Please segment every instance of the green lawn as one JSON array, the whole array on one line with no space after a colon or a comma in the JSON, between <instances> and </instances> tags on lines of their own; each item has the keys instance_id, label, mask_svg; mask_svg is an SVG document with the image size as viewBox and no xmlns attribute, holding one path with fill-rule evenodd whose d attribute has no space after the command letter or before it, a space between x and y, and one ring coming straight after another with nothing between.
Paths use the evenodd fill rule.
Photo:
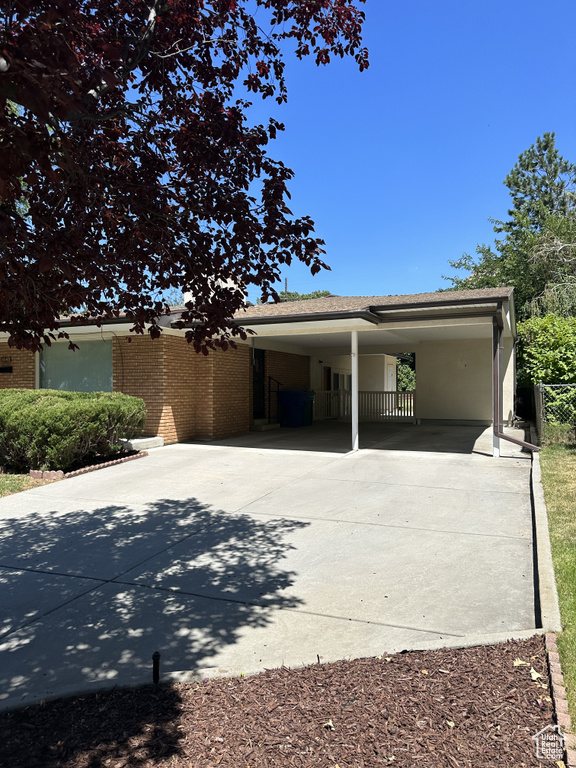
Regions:
<instances>
[{"instance_id":1,"label":"green lawn","mask_svg":"<svg viewBox=\"0 0 576 768\"><path fill-rule=\"evenodd\" d=\"M12 494L22 491L45 484L50 481L34 479L28 475L10 474L0 474L0 497L6 496Z\"/></svg>"},{"instance_id":2,"label":"green lawn","mask_svg":"<svg viewBox=\"0 0 576 768\"><path fill-rule=\"evenodd\" d=\"M550 534L563 629L558 635L558 647L568 692L569 706L572 718L576 718L576 447L557 444L545 447L541 452L542 479L548 513Z\"/></svg>"}]
</instances>

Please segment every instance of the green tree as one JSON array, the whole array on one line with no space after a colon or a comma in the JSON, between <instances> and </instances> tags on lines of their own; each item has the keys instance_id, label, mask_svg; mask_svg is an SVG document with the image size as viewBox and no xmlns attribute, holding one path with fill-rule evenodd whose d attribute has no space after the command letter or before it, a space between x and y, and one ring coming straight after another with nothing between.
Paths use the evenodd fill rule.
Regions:
<instances>
[{"instance_id":1,"label":"green tree","mask_svg":"<svg viewBox=\"0 0 576 768\"><path fill-rule=\"evenodd\" d=\"M509 226L513 231L518 225L517 213L525 215L529 221L520 222L525 227L527 223L530 229L541 231L550 215L565 216L571 207L569 192L573 189L576 172L576 166L561 156L555 145L555 133L544 133L542 137L538 137L535 144L519 155L518 161L504 180L504 184L508 187L514 206L509 213L513 220L502 227L505 232Z\"/></svg>"},{"instance_id":2,"label":"green tree","mask_svg":"<svg viewBox=\"0 0 576 768\"><path fill-rule=\"evenodd\" d=\"M309 300L331 296L331 292L327 290L318 290L310 293L304 293L281 291L279 295L281 301L289 301L291 302L296 301Z\"/></svg>"},{"instance_id":3,"label":"green tree","mask_svg":"<svg viewBox=\"0 0 576 768\"><path fill-rule=\"evenodd\" d=\"M532 317L518 324L519 343L518 347L519 379L525 384L534 384L540 382L547 384L576 384L576 317L561 317L551 314L541 317Z\"/></svg>"},{"instance_id":4,"label":"green tree","mask_svg":"<svg viewBox=\"0 0 576 768\"><path fill-rule=\"evenodd\" d=\"M471 273L463 277L455 276L446 278L452 283L451 290L492 287L508 285L515 287L515 301L519 317L526 316L535 311L539 297L545 296L552 300L557 288L563 286L564 295L572 290L565 287L573 284L575 275L573 253L567 246L576 241L576 224L574 202L574 186L576 167L561 156L555 146L555 134L547 133L521 155L504 182L510 191L514 207L509 210L510 220L506 222L492 220L495 233L503 235L490 245L482 244L476 247L476 257L466 253L459 259L448 263L455 269ZM570 301L564 299L563 306L570 306Z\"/></svg>"},{"instance_id":5,"label":"green tree","mask_svg":"<svg viewBox=\"0 0 576 768\"><path fill-rule=\"evenodd\" d=\"M332 295L329 290L319 290L309 293L302 293L287 291L286 290L278 292L279 300L282 302L291 302L315 299L320 298L327 297ZM261 300L257 298L257 304L262 304Z\"/></svg>"},{"instance_id":6,"label":"green tree","mask_svg":"<svg viewBox=\"0 0 576 768\"><path fill-rule=\"evenodd\" d=\"M180 307L184 305L184 295L182 291L176 288L172 288L164 293L163 298L167 305L171 307Z\"/></svg>"},{"instance_id":7,"label":"green tree","mask_svg":"<svg viewBox=\"0 0 576 768\"><path fill-rule=\"evenodd\" d=\"M535 267L546 275L547 281L544 290L531 300L529 309L532 316L543 316L549 314L554 314L565 317L576 316L576 215L574 211L570 211L564 216L551 217L547 222L532 251L532 261Z\"/></svg>"},{"instance_id":8,"label":"green tree","mask_svg":"<svg viewBox=\"0 0 576 768\"><path fill-rule=\"evenodd\" d=\"M397 381L398 391L410 391L414 390L416 386L415 373L411 364L405 361L398 360L397 371Z\"/></svg>"}]
</instances>

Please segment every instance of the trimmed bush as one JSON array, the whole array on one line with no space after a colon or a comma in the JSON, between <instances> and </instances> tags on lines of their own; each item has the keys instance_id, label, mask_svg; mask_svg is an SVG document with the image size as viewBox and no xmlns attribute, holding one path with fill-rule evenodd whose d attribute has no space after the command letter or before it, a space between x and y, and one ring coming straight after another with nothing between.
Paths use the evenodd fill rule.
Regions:
<instances>
[{"instance_id":1,"label":"trimmed bush","mask_svg":"<svg viewBox=\"0 0 576 768\"><path fill-rule=\"evenodd\" d=\"M71 392L47 390L0 390L0 464L17 471L67 469L86 462L91 457L112 455L121 449L120 438L130 439L142 429L146 416L145 404L141 399L118 393L91 393Z\"/></svg>"}]
</instances>

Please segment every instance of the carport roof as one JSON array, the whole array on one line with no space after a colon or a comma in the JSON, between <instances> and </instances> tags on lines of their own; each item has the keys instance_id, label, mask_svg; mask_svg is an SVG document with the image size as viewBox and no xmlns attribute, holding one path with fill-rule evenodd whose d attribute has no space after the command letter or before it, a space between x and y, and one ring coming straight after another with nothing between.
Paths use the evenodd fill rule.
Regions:
<instances>
[{"instance_id":1,"label":"carport roof","mask_svg":"<svg viewBox=\"0 0 576 768\"><path fill-rule=\"evenodd\" d=\"M349 317L353 315L372 315L382 311L420 309L467 307L471 305L509 301L513 293L512 286L461 291L443 291L406 295L368 296L330 296L309 300L252 306L235 314L235 320L243 323L247 321L261 323L285 321L291 318L327 319L332 316L335 320L339 316Z\"/></svg>"}]
</instances>

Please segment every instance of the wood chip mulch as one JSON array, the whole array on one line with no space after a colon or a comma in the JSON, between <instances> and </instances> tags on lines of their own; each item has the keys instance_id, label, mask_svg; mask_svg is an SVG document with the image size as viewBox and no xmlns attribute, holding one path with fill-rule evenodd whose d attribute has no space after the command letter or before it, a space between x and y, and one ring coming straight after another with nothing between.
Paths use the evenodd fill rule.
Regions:
<instances>
[{"instance_id":1,"label":"wood chip mulch","mask_svg":"<svg viewBox=\"0 0 576 768\"><path fill-rule=\"evenodd\" d=\"M271 670L251 677L217 679L128 690L118 690L50 702L0 714L0 765L12 768L134 768L250 768L308 766L332 768L366 768L379 765L403 768L515 767L553 765L537 758L532 736L553 721L544 638L537 638L469 649L414 652L310 666L304 668Z\"/></svg>"}]
</instances>

